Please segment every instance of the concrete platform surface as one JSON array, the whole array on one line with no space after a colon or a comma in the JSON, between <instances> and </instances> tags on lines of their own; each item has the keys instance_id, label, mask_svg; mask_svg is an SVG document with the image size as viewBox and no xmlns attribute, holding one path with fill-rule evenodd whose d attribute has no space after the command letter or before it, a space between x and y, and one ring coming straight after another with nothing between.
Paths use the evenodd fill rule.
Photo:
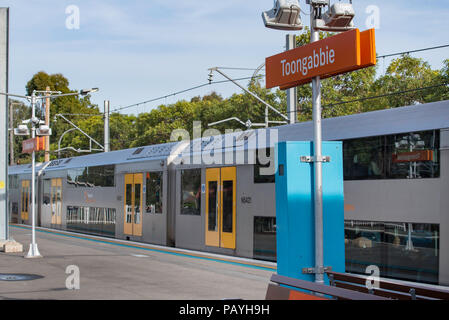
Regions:
<instances>
[{"instance_id":1,"label":"concrete platform surface","mask_svg":"<svg viewBox=\"0 0 449 320\"><path fill-rule=\"evenodd\" d=\"M247 300L255 300L264 299L270 276L276 271L268 264L266 269L256 261L251 266L251 260L247 260L243 263L227 262L225 258L212 255L208 258L201 253L196 256L180 253L175 253L144 249L122 245L127 242L109 243L109 240L103 241L84 239L84 235L59 234L43 230L36 233L38 248L43 257L42 259L24 259L24 253L0 253L0 299L12 299L111 300L120 299L131 300L215 300L241 298ZM31 237L31 229L11 226L11 234L13 239L23 244L24 251L28 251ZM33 274L43 277L28 281L9 281L1 280L1 274ZM79 282L79 289L69 289L78 287Z\"/></svg>"}]
</instances>

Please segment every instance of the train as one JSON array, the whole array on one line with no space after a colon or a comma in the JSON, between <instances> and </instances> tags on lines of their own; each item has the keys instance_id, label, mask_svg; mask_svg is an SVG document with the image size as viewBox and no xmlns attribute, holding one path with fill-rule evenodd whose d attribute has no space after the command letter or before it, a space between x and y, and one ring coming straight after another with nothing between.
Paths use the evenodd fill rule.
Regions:
<instances>
[{"instance_id":1,"label":"train","mask_svg":"<svg viewBox=\"0 0 449 320\"><path fill-rule=\"evenodd\" d=\"M276 262L276 241L275 146L279 141L313 141L313 122L303 122L264 129L240 130L222 134L213 131L193 139L179 139L190 133L181 132L169 143L54 160L36 165L36 224L41 227L95 235L145 243ZM378 265L381 277L449 286L449 101L440 101L325 119L322 120L323 139L329 141L342 141L345 208L345 250L346 272L363 274L369 265ZM31 165L9 166L9 206L11 223L31 224Z\"/></svg>"}]
</instances>

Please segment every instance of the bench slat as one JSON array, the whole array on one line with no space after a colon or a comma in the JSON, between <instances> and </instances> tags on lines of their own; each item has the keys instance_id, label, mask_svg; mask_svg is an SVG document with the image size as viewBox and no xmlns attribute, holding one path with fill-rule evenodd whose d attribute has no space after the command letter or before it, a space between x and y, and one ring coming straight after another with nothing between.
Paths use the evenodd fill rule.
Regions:
<instances>
[{"instance_id":1,"label":"bench slat","mask_svg":"<svg viewBox=\"0 0 449 320\"><path fill-rule=\"evenodd\" d=\"M410 295L410 290L414 289L417 296L434 298L435 299L449 300L449 291L442 290L436 289L431 289L418 285L409 286L409 285L400 284L383 279L379 279L379 285L380 289L383 289L400 292ZM363 285L365 285L366 281L366 277L354 275L350 275L336 272L327 272L328 276L332 276L335 281L341 281Z\"/></svg>"},{"instance_id":2,"label":"bench slat","mask_svg":"<svg viewBox=\"0 0 449 320\"><path fill-rule=\"evenodd\" d=\"M391 292L383 290L380 290L374 289L374 294L380 296L393 299L402 300L411 300L411 299L410 295L408 295L396 292ZM344 288L347 289L361 292L369 294L369 290L365 287L362 287L358 285L346 283L347 282L339 282L339 281L335 283L336 287ZM417 296L417 300L423 300L418 297Z\"/></svg>"},{"instance_id":3,"label":"bench slat","mask_svg":"<svg viewBox=\"0 0 449 320\"><path fill-rule=\"evenodd\" d=\"M308 281L301 280L273 274L271 278L271 281L276 283L293 287L305 290L319 293L335 297L342 299L353 300L392 300L387 298L378 296L345 289L316 283Z\"/></svg>"}]
</instances>

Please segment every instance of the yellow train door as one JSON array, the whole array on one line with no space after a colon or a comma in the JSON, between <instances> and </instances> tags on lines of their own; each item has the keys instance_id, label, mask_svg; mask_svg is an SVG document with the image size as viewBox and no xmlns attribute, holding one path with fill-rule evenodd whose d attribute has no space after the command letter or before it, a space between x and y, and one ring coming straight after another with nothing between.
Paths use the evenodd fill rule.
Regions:
<instances>
[{"instance_id":1,"label":"yellow train door","mask_svg":"<svg viewBox=\"0 0 449 320\"><path fill-rule=\"evenodd\" d=\"M31 201L30 192L30 187L31 181L29 180L23 180L22 182L21 197L21 219L25 221L29 220L29 214Z\"/></svg>"},{"instance_id":2,"label":"yellow train door","mask_svg":"<svg viewBox=\"0 0 449 320\"><path fill-rule=\"evenodd\" d=\"M235 249L236 245L236 175L236 167L227 167L221 169L221 184L220 188L221 194L221 247L226 248Z\"/></svg>"},{"instance_id":3,"label":"yellow train door","mask_svg":"<svg viewBox=\"0 0 449 320\"><path fill-rule=\"evenodd\" d=\"M220 185L220 168L214 168L212 169L206 169L206 210L205 215L206 223L206 237L205 241L207 246L212 246L219 247L220 243L220 221L219 217L220 201L219 185Z\"/></svg>"},{"instance_id":4,"label":"yellow train door","mask_svg":"<svg viewBox=\"0 0 449 320\"><path fill-rule=\"evenodd\" d=\"M206 211L205 216L206 234L205 241L207 246L221 247L224 248L235 249L236 245L236 167L227 167L225 168L218 168L206 169Z\"/></svg>"},{"instance_id":5,"label":"yellow train door","mask_svg":"<svg viewBox=\"0 0 449 320\"><path fill-rule=\"evenodd\" d=\"M129 235L138 236L142 236L142 222L143 180L143 173L138 173L136 174L125 174L124 212L124 234Z\"/></svg>"}]
</instances>

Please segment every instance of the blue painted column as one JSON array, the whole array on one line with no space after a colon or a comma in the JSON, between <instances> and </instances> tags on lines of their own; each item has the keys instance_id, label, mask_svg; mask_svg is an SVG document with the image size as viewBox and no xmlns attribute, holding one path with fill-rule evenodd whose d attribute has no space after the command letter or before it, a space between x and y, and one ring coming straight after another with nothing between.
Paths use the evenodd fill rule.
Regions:
<instances>
[{"instance_id":1,"label":"blue painted column","mask_svg":"<svg viewBox=\"0 0 449 320\"><path fill-rule=\"evenodd\" d=\"M276 163L277 167L276 180L276 216L277 238L277 274L304 280L315 281L315 274L302 274L302 268L315 268L314 184L314 172L313 163L301 162L301 156L313 156L313 142L281 142L276 145ZM323 156L330 156L331 161L323 164L323 235L324 267L331 267L334 272L345 272L344 216L343 163L342 142L323 142ZM324 281L328 283L327 276Z\"/></svg>"}]
</instances>

